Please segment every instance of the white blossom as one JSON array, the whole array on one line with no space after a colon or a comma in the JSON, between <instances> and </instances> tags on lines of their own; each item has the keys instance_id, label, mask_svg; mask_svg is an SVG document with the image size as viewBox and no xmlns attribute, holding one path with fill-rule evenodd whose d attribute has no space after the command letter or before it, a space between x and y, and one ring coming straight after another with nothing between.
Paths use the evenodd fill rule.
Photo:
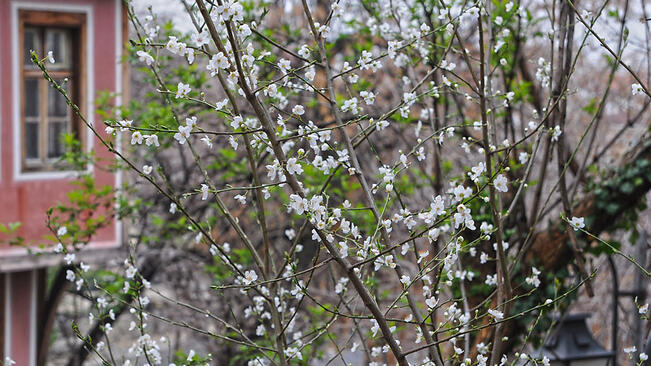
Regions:
<instances>
[{"instance_id":1,"label":"white blossom","mask_svg":"<svg viewBox=\"0 0 651 366\"><path fill-rule=\"evenodd\" d=\"M491 309L489 309L488 312L490 315L494 317L496 321L502 320L504 317L504 316L503 312L497 310Z\"/></svg>"},{"instance_id":2,"label":"white blossom","mask_svg":"<svg viewBox=\"0 0 651 366\"><path fill-rule=\"evenodd\" d=\"M155 61L153 57L148 53L144 51L140 50L138 51L137 52L137 56L139 57L139 61L142 62L146 63L148 66L152 65Z\"/></svg>"},{"instance_id":3,"label":"white blossom","mask_svg":"<svg viewBox=\"0 0 651 366\"><path fill-rule=\"evenodd\" d=\"M502 174L498 174L494 180L493 183L495 187L495 189L501 192L507 192L508 190L508 181L506 177Z\"/></svg>"},{"instance_id":4,"label":"white blossom","mask_svg":"<svg viewBox=\"0 0 651 366\"><path fill-rule=\"evenodd\" d=\"M558 141L560 136L562 135L562 132L560 126L556 125L552 130L551 133L552 137L551 138L552 141Z\"/></svg>"},{"instance_id":5,"label":"white blossom","mask_svg":"<svg viewBox=\"0 0 651 366\"><path fill-rule=\"evenodd\" d=\"M201 186L200 190L202 195L201 198L202 200L206 200L208 198L209 190L209 186L206 184L201 184Z\"/></svg>"},{"instance_id":6,"label":"white blossom","mask_svg":"<svg viewBox=\"0 0 651 366\"><path fill-rule=\"evenodd\" d=\"M251 270L249 270L244 273L243 281L244 285L248 285L247 286L254 282L258 279L258 276L255 271Z\"/></svg>"},{"instance_id":7,"label":"white blossom","mask_svg":"<svg viewBox=\"0 0 651 366\"><path fill-rule=\"evenodd\" d=\"M185 84L181 82L179 82L177 86L176 98L180 98L185 97L190 93L191 89L189 85L190 84Z\"/></svg>"},{"instance_id":8,"label":"white blossom","mask_svg":"<svg viewBox=\"0 0 651 366\"><path fill-rule=\"evenodd\" d=\"M288 173L294 175L299 175L303 172L303 168L302 167L298 162L296 158L291 158L287 160L286 168Z\"/></svg>"},{"instance_id":9,"label":"white blossom","mask_svg":"<svg viewBox=\"0 0 651 366\"><path fill-rule=\"evenodd\" d=\"M570 223L570 224L576 232L577 231L585 227L584 218L582 217L577 217L575 216L571 218Z\"/></svg>"}]
</instances>

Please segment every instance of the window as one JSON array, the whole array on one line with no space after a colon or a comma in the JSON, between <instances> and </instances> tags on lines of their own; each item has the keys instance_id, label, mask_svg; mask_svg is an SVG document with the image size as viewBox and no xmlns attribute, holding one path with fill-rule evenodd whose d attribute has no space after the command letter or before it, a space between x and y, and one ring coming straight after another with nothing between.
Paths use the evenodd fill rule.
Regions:
<instances>
[{"instance_id":1,"label":"window","mask_svg":"<svg viewBox=\"0 0 651 366\"><path fill-rule=\"evenodd\" d=\"M71 134L81 141L81 147L85 143L79 119L67 104L65 98L44 79L40 70L31 62L30 53L33 49L42 59L51 50L55 60L54 64L46 63L52 78L63 86L73 102L83 110L83 77L84 63L82 46L85 35L85 14L51 12L21 11L19 29L21 52L21 129L21 137L22 171L45 171L66 168L60 160L65 152L64 134Z\"/></svg>"}]
</instances>

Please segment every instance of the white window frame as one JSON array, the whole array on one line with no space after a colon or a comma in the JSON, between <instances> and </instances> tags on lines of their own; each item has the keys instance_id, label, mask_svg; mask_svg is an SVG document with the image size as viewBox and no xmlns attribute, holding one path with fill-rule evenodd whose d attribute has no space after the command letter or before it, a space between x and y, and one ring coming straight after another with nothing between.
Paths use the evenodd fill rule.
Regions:
<instances>
[{"instance_id":1,"label":"white window frame","mask_svg":"<svg viewBox=\"0 0 651 366\"><path fill-rule=\"evenodd\" d=\"M24 56L18 52L19 48L18 41L19 37L18 30L19 25L18 20L20 10L45 11L68 13L73 12L86 14L87 35L84 47L86 68L85 83L86 93L85 108L88 112L86 117L89 123L94 126L94 75L95 71L94 54L94 28L93 5L75 5L60 3L33 3L11 2L11 27L12 69L13 133L13 180L17 182L21 181L44 180L73 178L84 173L93 173L93 164L88 164L86 170L80 171L74 170L52 171L23 171L22 162L22 148L23 142L21 137L22 123L20 107L23 96L20 92L20 66L19 61ZM93 147L93 132L88 128L82 125L82 130L86 130L86 143L85 150L89 153ZM121 73L116 73L116 79L121 79ZM116 14L116 19L120 18L122 14ZM116 34L116 37L120 36L121 40L121 34Z\"/></svg>"}]
</instances>

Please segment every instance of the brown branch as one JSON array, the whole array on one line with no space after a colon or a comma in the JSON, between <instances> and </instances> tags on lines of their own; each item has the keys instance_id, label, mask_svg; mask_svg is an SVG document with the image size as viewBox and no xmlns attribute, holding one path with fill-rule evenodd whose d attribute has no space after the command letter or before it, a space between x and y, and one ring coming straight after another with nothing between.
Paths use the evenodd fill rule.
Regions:
<instances>
[{"instance_id":1,"label":"brown branch","mask_svg":"<svg viewBox=\"0 0 651 366\"><path fill-rule=\"evenodd\" d=\"M563 89L567 86L571 71L572 50L574 30L574 17L570 15L569 7L567 2L561 3L561 14L559 18L559 28L561 31L561 40L559 43L559 64L557 68L558 74L556 78L557 85L554 89L552 97L555 99L562 98L564 93ZM572 216L572 208L569 199L564 166L568 160L565 150L566 134L560 134L557 146L558 157L557 162L559 178L559 189L563 207L564 214L568 218ZM586 280L585 286L587 293L590 297L594 296L594 292L588 278L589 278L582 255L582 250L579 246L574 230L569 225L565 225L566 233L570 240L571 244L572 253L576 261L577 267L582 278ZM567 111L567 98L565 96L560 102L560 107L553 112L556 121L562 130L565 130Z\"/></svg>"}]
</instances>

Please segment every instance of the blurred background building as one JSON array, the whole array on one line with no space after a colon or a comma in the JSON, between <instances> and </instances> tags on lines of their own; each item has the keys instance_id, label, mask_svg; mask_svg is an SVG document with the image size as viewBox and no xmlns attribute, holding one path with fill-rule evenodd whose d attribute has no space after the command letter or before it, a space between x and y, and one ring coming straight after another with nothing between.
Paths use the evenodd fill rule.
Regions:
<instances>
[{"instance_id":1,"label":"blurred background building","mask_svg":"<svg viewBox=\"0 0 651 366\"><path fill-rule=\"evenodd\" d=\"M117 92L116 103L120 105L126 71L120 63L126 32L126 13L121 0L40 0L36 1L0 0L0 83L0 223L21 223L14 233L24 239L19 245L3 245L0 249L0 352L4 361L8 356L19 365L43 365L54 312L62 291L54 291L56 284L47 284L45 268L61 264L61 256L50 254L53 249L42 247L56 242L48 225L46 211L58 202L64 201L68 192L74 188L71 182L83 172L91 173L98 185L120 185L120 176L87 163L84 171L65 165L61 158L66 151L63 135L68 134L76 137L80 143L75 148L95 152L98 158L110 161L112 154L104 148L67 104L65 98L50 85L30 59L30 51L34 50L42 60L51 51L55 62L46 64L53 78L63 85L72 100L99 130L103 131L103 121L95 112L94 101L99 91ZM86 247L84 256L100 256L121 245L121 225L108 215L109 220ZM36 251L44 254L34 256L29 254Z\"/></svg>"}]
</instances>

